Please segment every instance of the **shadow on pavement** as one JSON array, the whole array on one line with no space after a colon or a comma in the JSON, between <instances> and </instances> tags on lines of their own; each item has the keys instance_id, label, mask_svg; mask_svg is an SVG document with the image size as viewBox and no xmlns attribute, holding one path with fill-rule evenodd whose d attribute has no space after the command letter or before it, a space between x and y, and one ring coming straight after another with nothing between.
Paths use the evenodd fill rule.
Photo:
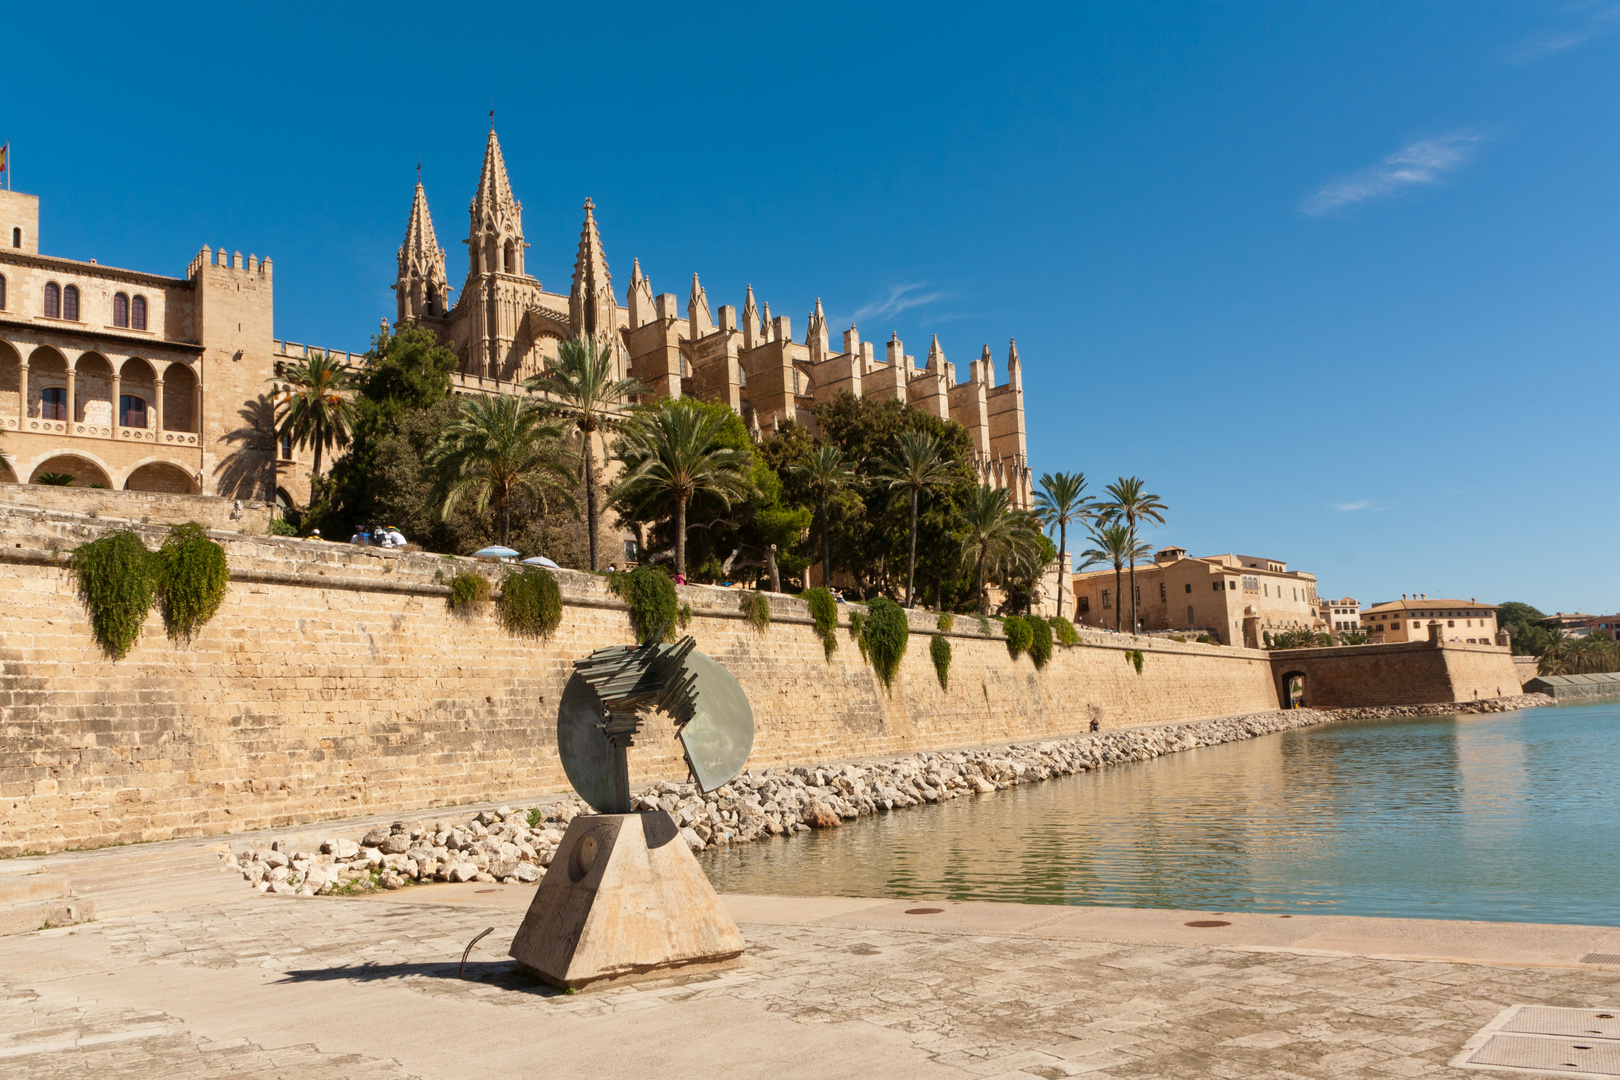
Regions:
<instances>
[{"instance_id":1,"label":"shadow on pavement","mask_svg":"<svg viewBox=\"0 0 1620 1080\"><path fill-rule=\"evenodd\" d=\"M470 961L466 965L465 976L458 976L459 962L428 963L365 964L336 967L294 970L286 972L280 982L285 983L325 982L329 981L376 982L398 979L421 978L484 984L500 989L546 997L560 996L563 992L523 972L514 961Z\"/></svg>"}]
</instances>

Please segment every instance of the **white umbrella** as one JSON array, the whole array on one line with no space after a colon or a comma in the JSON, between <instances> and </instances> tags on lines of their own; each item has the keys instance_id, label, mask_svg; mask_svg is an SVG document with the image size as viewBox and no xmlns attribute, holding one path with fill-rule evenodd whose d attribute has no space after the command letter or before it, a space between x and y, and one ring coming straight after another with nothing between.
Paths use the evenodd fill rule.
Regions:
<instances>
[{"instance_id":1,"label":"white umbrella","mask_svg":"<svg viewBox=\"0 0 1620 1080\"><path fill-rule=\"evenodd\" d=\"M479 550L474 553L474 558L503 559L517 558L521 553L505 546L491 546Z\"/></svg>"},{"instance_id":2,"label":"white umbrella","mask_svg":"<svg viewBox=\"0 0 1620 1080\"><path fill-rule=\"evenodd\" d=\"M560 566L548 558L541 556L537 556L521 560L524 565L536 566L560 569Z\"/></svg>"}]
</instances>

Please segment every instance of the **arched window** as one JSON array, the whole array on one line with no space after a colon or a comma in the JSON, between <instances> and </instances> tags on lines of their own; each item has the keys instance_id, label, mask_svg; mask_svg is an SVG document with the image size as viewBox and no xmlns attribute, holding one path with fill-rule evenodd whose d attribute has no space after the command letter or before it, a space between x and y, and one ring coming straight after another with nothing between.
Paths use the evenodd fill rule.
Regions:
<instances>
[{"instance_id":1,"label":"arched window","mask_svg":"<svg viewBox=\"0 0 1620 1080\"><path fill-rule=\"evenodd\" d=\"M0 310L6 309L6 279L4 275L0 275Z\"/></svg>"},{"instance_id":2,"label":"arched window","mask_svg":"<svg viewBox=\"0 0 1620 1080\"><path fill-rule=\"evenodd\" d=\"M131 305L131 325L133 329L145 331L147 327L147 302L144 296L136 295L133 299Z\"/></svg>"},{"instance_id":3,"label":"arched window","mask_svg":"<svg viewBox=\"0 0 1620 1080\"><path fill-rule=\"evenodd\" d=\"M60 288L54 281L46 284L44 291L44 304L43 313L46 318L60 318Z\"/></svg>"},{"instance_id":4,"label":"arched window","mask_svg":"<svg viewBox=\"0 0 1620 1080\"><path fill-rule=\"evenodd\" d=\"M511 274L516 272L515 257L515 248L512 240L506 240L504 247L504 264L503 269L505 273Z\"/></svg>"},{"instance_id":5,"label":"arched window","mask_svg":"<svg viewBox=\"0 0 1620 1080\"><path fill-rule=\"evenodd\" d=\"M129 324L129 298L122 292L115 294L113 301L113 324L117 327L127 328Z\"/></svg>"},{"instance_id":6,"label":"arched window","mask_svg":"<svg viewBox=\"0 0 1620 1080\"><path fill-rule=\"evenodd\" d=\"M63 290L62 317L70 321L79 321L79 291L76 286L70 285Z\"/></svg>"},{"instance_id":7,"label":"arched window","mask_svg":"<svg viewBox=\"0 0 1620 1080\"><path fill-rule=\"evenodd\" d=\"M12 244L14 248L22 248L22 230L18 227L13 227Z\"/></svg>"},{"instance_id":8,"label":"arched window","mask_svg":"<svg viewBox=\"0 0 1620 1080\"><path fill-rule=\"evenodd\" d=\"M293 459L293 452L292 437L290 433L283 432L279 437L279 455L281 460L290 461Z\"/></svg>"},{"instance_id":9,"label":"arched window","mask_svg":"<svg viewBox=\"0 0 1620 1080\"><path fill-rule=\"evenodd\" d=\"M134 395L121 395L119 405L119 426L145 429L148 425L147 418L147 403L144 398Z\"/></svg>"},{"instance_id":10,"label":"arched window","mask_svg":"<svg viewBox=\"0 0 1620 1080\"><path fill-rule=\"evenodd\" d=\"M40 405L40 418L48 420L67 420L67 399L65 387L46 387L41 390Z\"/></svg>"}]
</instances>

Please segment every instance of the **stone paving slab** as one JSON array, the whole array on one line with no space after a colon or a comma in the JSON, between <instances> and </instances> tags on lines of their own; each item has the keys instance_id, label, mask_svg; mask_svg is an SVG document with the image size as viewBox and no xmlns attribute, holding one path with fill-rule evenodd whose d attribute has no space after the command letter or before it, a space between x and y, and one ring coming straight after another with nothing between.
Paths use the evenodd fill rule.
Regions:
<instances>
[{"instance_id":1,"label":"stone paving slab","mask_svg":"<svg viewBox=\"0 0 1620 1080\"><path fill-rule=\"evenodd\" d=\"M695 1074L772 1077L1167 1077L1479 1077L1447 1065L1464 1042L1511 1003L1594 1008L1620 1003L1620 972L1606 969L1383 959L1203 943L1120 942L1041 931L1087 912L1046 908L994 911L974 930L972 905L958 905L948 924L886 914L890 901L727 897L743 924L750 949L737 969L564 996L523 976L504 956L528 890L446 893L423 887L364 899L293 899L253 893L0 940L0 1078L54 1076L455 1078L553 1075L580 1078ZM473 953L466 980L455 977L462 948L490 924L497 928Z\"/></svg>"}]
</instances>

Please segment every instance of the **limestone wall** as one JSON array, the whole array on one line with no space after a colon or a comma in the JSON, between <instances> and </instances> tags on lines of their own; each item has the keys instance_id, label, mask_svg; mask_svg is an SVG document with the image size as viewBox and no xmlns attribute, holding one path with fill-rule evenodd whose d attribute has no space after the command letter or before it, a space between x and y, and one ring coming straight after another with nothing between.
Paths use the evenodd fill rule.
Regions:
<instances>
[{"instance_id":1,"label":"limestone wall","mask_svg":"<svg viewBox=\"0 0 1620 1080\"><path fill-rule=\"evenodd\" d=\"M1304 703L1316 709L1460 702L1515 695L1521 692L1515 667L1508 647L1447 642L1437 646L1427 641L1279 651L1270 653L1278 682L1279 701L1288 676L1297 672L1305 675Z\"/></svg>"},{"instance_id":2,"label":"limestone wall","mask_svg":"<svg viewBox=\"0 0 1620 1080\"><path fill-rule=\"evenodd\" d=\"M266 504L256 501L242 501L239 510L233 500L211 496L0 482L0 508L42 511L55 514L91 516L123 522L179 523L198 522L211 528L260 534L268 533L270 510Z\"/></svg>"},{"instance_id":3,"label":"limestone wall","mask_svg":"<svg viewBox=\"0 0 1620 1080\"><path fill-rule=\"evenodd\" d=\"M267 537L216 534L228 552L234 578L220 613L188 648L169 644L155 612L130 657L114 665L98 653L61 553L106 530L106 522L0 510L0 591L9 607L0 631L0 854L230 831L354 814L525 796L565 787L554 743L555 706L573 660L595 646L632 640L626 613L599 577L561 572L568 606L561 630L549 644L512 638L486 613L463 619L448 612L442 583L469 561ZM1082 732L1094 714L1107 727L1252 712L1276 707L1266 653L1192 644L1089 636L1084 646L1060 650L1044 672L1009 658L1003 640L980 637L976 620L957 618L949 692L940 689L926 649L932 618L922 614L892 693L885 693L842 627L839 650L828 661L800 600L773 597L774 624L762 634L741 620L739 592L697 587L682 590L697 614L689 632L743 682L757 713L756 766L810 762ZM653 729L632 755L635 779L681 779L685 771L668 730ZM1141 676L1126 657L1129 646L1146 653Z\"/></svg>"}]
</instances>

